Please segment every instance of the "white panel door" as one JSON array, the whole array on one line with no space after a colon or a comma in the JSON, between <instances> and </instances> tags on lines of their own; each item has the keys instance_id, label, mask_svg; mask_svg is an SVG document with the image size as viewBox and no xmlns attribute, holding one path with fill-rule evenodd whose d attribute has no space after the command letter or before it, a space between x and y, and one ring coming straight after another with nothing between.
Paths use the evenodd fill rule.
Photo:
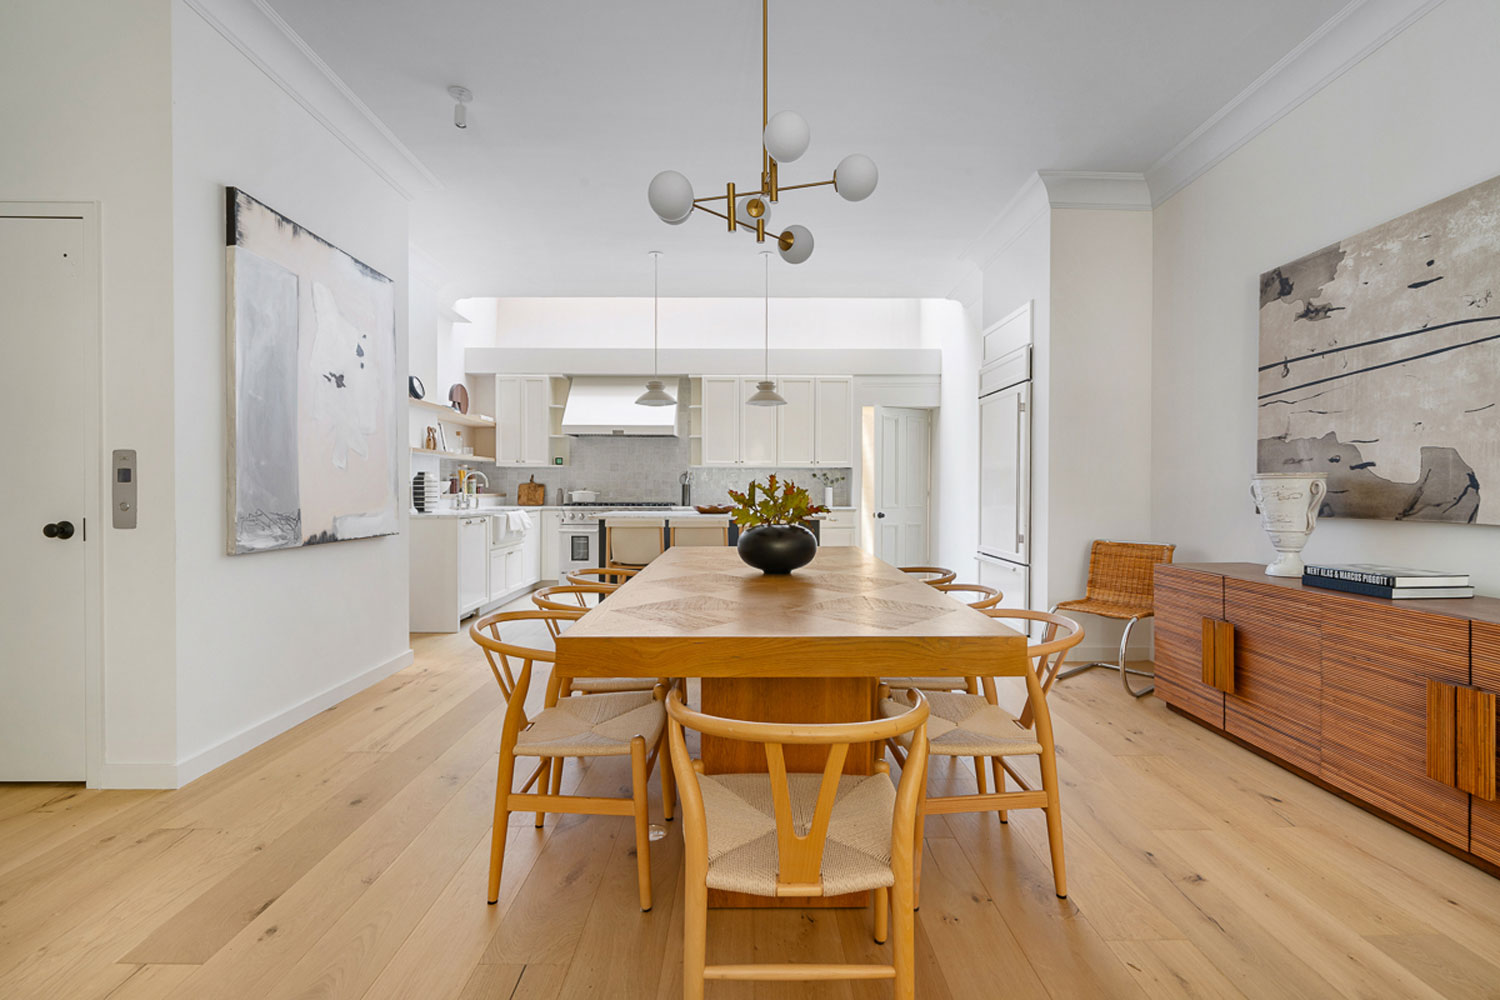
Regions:
<instances>
[{"instance_id":1,"label":"white panel door","mask_svg":"<svg viewBox=\"0 0 1500 1000\"><path fill-rule=\"evenodd\" d=\"M732 377L703 377L702 382L702 463L707 466L738 465L740 457L740 439L739 416L743 401L739 394L740 379Z\"/></svg>"},{"instance_id":2,"label":"white panel door","mask_svg":"<svg viewBox=\"0 0 1500 1000\"><path fill-rule=\"evenodd\" d=\"M468 611L485 603L488 599L489 543L485 517L461 518L457 533L459 582L458 587L458 596L460 612Z\"/></svg>"},{"instance_id":3,"label":"white panel door","mask_svg":"<svg viewBox=\"0 0 1500 1000\"><path fill-rule=\"evenodd\" d=\"M777 462L777 444L779 411L785 407L771 406L749 406L744 402L756 392L757 378L745 378L740 380L738 403L741 430L740 457L741 464L765 467L775 466Z\"/></svg>"},{"instance_id":4,"label":"white panel door","mask_svg":"<svg viewBox=\"0 0 1500 1000\"><path fill-rule=\"evenodd\" d=\"M1029 384L1023 383L982 397L980 401L980 462L979 539L981 552L1019 562L1028 562L1029 530Z\"/></svg>"},{"instance_id":5,"label":"white panel door","mask_svg":"<svg viewBox=\"0 0 1500 1000\"><path fill-rule=\"evenodd\" d=\"M0 781L83 781L86 776L85 687L85 615L97 612L85 605L86 556L104 526L85 523L89 464L98 460L80 446L90 438L79 394L94 391L80 380L81 359L92 356L91 280L85 266L85 225L81 219L17 218L0 218L0 368L10 376L0 399L0 459L6 472L0 485L0 568L0 738ZM161 456L142 456L141 470L160 469Z\"/></svg>"},{"instance_id":6,"label":"white panel door","mask_svg":"<svg viewBox=\"0 0 1500 1000\"><path fill-rule=\"evenodd\" d=\"M788 405L778 408L778 447L776 463L780 465L813 465L815 458L815 380L809 377L786 377L778 380L778 389Z\"/></svg>"},{"instance_id":7,"label":"white panel door","mask_svg":"<svg viewBox=\"0 0 1500 1000\"><path fill-rule=\"evenodd\" d=\"M518 460L521 465L547 465L549 460L550 427L549 410L550 394L547 376L529 376L521 379L519 389L521 398L522 422L521 448Z\"/></svg>"},{"instance_id":8,"label":"white panel door","mask_svg":"<svg viewBox=\"0 0 1500 1000\"><path fill-rule=\"evenodd\" d=\"M525 411L523 395L519 379L511 376L496 377L496 459L499 464L516 464L520 462L524 448L523 441L525 430Z\"/></svg>"},{"instance_id":9,"label":"white panel door","mask_svg":"<svg viewBox=\"0 0 1500 1000\"><path fill-rule=\"evenodd\" d=\"M816 436L814 461L819 465L852 466L854 453L854 431L853 378L818 378L816 384Z\"/></svg>"},{"instance_id":10,"label":"white panel door","mask_svg":"<svg viewBox=\"0 0 1500 1000\"><path fill-rule=\"evenodd\" d=\"M928 559L930 472L930 414L926 410L892 407L878 407L875 416L875 471L874 550L877 557L899 566L925 564Z\"/></svg>"},{"instance_id":11,"label":"white panel door","mask_svg":"<svg viewBox=\"0 0 1500 1000\"><path fill-rule=\"evenodd\" d=\"M1000 607L1013 608L1030 608L1029 581L1029 569L1026 565L994 559L982 555L976 558L978 583L993 587L1002 593ZM1020 631L1030 631L1021 627L1021 621L1007 622Z\"/></svg>"}]
</instances>

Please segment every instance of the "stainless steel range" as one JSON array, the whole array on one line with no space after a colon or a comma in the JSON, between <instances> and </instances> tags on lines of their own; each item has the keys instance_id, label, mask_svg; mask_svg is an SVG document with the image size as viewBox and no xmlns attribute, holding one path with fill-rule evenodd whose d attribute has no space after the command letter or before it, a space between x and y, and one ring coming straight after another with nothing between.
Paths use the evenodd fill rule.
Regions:
<instances>
[{"instance_id":1,"label":"stainless steel range","mask_svg":"<svg viewBox=\"0 0 1500 1000\"><path fill-rule=\"evenodd\" d=\"M566 503L562 509L559 537L559 579L576 570L602 565L602 542L599 515L610 510L629 509L669 509L672 505L666 501L624 501L620 502Z\"/></svg>"}]
</instances>

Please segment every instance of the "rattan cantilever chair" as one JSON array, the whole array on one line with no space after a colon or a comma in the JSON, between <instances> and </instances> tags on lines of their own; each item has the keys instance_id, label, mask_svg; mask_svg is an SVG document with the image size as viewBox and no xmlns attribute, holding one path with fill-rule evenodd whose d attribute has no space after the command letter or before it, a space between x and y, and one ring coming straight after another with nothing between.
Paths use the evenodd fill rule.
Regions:
<instances>
[{"instance_id":1,"label":"rattan cantilever chair","mask_svg":"<svg viewBox=\"0 0 1500 1000\"><path fill-rule=\"evenodd\" d=\"M903 572L925 577L923 581L931 585L937 585L951 583L956 579L956 573L952 570L943 567L931 566L907 566L898 568Z\"/></svg>"},{"instance_id":2,"label":"rattan cantilever chair","mask_svg":"<svg viewBox=\"0 0 1500 1000\"><path fill-rule=\"evenodd\" d=\"M1000 707L993 676L983 677L984 695L955 692L927 692L931 714L928 727L930 754L975 758L978 794L928 797L924 789L921 815L997 810L1003 823L1010 808L1041 808L1045 811L1056 896L1067 896L1055 746L1046 696L1061 667L1067 651L1083 640L1083 629L1071 619L1050 613L1008 608L984 611L990 618L1046 623L1042 641L1028 645L1025 664L993 675L1023 677L1027 688L1026 704L1018 717ZM1035 789L1011 766L1009 756L1034 756L1039 759L1041 783ZM915 747L911 739L896 738L886 744L898 762L903 764ZM889 717L910 709L910 701L892 698L883 692L881 714ZM987 792L983 762L989 759L996 791ZM1015 781L1019 790L1007 791L1006 775ZM917 836L921 836L922 820L919 815Z\"/></svg>"},{"instance_id":3,"label":"rattan cantilever chair","mask_svg":"<svg viewBox=\"0 0 1500 1000\"><path fill-rule=\"evenodd\" d=\"M1126 622L1120 641L1117 663L1096 661L1071 668L1059 675L1063 679L1097 667L1119 670L1124 690L1137 699L1154 691L1154 683L1136 691L1131 686L1129 676L1155 677L1153 672L1127 667L1126 662L1127 642L1137 620L1154 616L1154 566L1163 563L1171 563L1175 546L1170 544L1096 540L1091 547L1086 595L1083 599L1064 601L1054 606L1052 610L1088 614Z\"/></svg>"},{"instance_id":4,"label":"rattan cantilever chair","mask_svg":"<svg viewBox=\"0 0 1500 1000\"><path fill-rule=\"evenodd\" d=\"M487 902L497 903L510 812L535 808L539 825L546 812L580 814L632 816L634 820L640 905L644 912L652 908L647 782L651 771L666 744L664 700L667 688L659 684L655 691L581 695L562 699L534 716L528 716L525 706L536 662L555 663L555 652L508 643L501 638L502 625L508 632L513 623L542 620L570 613L538 610L491 613L477 621L469 629L470 638L481 647L506 701L499 756ZM547 789L554 765L567 757L613 757L629 757L632 774L631 798L563 796ZM670 757L662 760L662 801L664 817L671 820L675 797ZM540 762L518 791L513 791L516 757L540 757ZM519 671L512 671L512 661L519 661Z\"/></svg>"},{"instance_id":5,"label":"rattan cantilever chair","mask_svg":"<svg viewBox=\"0 0 1500 1000\"><path fill-rule=\"evenodd\" d=\"M832 724L790 724L742 721L706 715L687 708L679 688L667 695L668 738L684 801L685 877L683 996L688 1000L703 1000L705 979L780 982L849 979L893 979L896 1000L914 998L914 892L917 809L925 779L927 705L921 692L910 691L913 703L891 717L867 722ZM708 888L772 897L820 897L875 890L874 938L884 944L892 917L895 923L891 965L765 963L706 966ZM684 728L720 738L763 744L769 773L705 774L701 763L688 757ZM898 785L893 787L886 762L878 761L873 776L843 775L849 745L906 737L914 745ZM786 773L784 745L824 745L829 752L822 774Z\"/></svg>"}]
</instances>

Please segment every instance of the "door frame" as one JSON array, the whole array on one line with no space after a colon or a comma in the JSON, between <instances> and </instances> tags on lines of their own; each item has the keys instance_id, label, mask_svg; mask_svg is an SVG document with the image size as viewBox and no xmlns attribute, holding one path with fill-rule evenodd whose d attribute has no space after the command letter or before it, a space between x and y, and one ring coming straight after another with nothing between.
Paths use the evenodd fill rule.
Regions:
<instances>
[{"instance_id":1,"label":"door frame","mask_svg":"<svg viewBox=\"0 0 1500 1000\"><path fill-rule=\"evenodd\" d=\"M102 272L100 246L100 204L96 201L0 201L0 218L77 219L83 223L84 245L85 313L92 328L83 337L83 355L79 360L81 390L74 405L84 410L84 440L75 444L85 459L84 524L84 604L79 617L84 633L85 786L98 787L103 772L104 698L103 652L104 622L103 583L105 525L102 518L105 477L102 458L103 406ZM92 538L87 537L89 520L95 525Z\"/></svg>"}]
</instances>

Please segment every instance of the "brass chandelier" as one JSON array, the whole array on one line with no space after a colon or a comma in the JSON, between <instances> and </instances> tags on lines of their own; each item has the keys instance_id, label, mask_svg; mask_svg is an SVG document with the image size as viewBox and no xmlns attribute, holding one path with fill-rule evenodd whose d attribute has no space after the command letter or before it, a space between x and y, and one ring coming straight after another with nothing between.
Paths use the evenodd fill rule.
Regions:
<instances>
[{"instance_id":1,"label":"brass chandelier","mask_svg":"<svg viewBox=\"0 0 1500 1000\"><path fill-rule=\"evenodd\" d=\"M800 114L785 110L769 116L768 85L768 0L762 0L762 105L763 145L759 183L738 188L732 181L726 184L724 194L696 198L690 181L681 173L670 169L660 172L652 179L647 190L650 206L663 221L674 226L683 223L697 210L724 220L730 233L739 230L752 233L759 244L765 242L772 204L778 203L781 192L831 185L845 201L861 201L873 192L879 179L875 162L863 154L850 154L839 162L831 179L783 186L779 179L778 164L793 162L805 152L810 142L810 128ZM805 226L793 225L773 235L781 258L797 265L807 260L813 251L813 236ZM719 201L725 202L722 212L708 205Z\"/></svg>"}]
</instances>

